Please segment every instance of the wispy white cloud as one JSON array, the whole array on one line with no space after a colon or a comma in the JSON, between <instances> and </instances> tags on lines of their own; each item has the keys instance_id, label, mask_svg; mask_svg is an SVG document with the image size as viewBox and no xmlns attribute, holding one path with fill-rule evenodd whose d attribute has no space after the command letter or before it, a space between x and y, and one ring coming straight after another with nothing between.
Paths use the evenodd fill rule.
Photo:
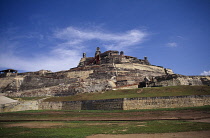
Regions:
<instances>
[{"instance_id":1,"label":"wispy white cloud","mask_svg":"<svg viewBox=\"0 0 210 138\"><path fill-rule=\"evenodd\" d=\"M135 45L142 43L147 35L148 34L139 30L135 29L124 32L114 32L105 31L101 29L86 29L78 28L70 26L70 27L59 29L50 34L45 32L48 36L38 32L26 34L17 33L13 33L7 34L10 38L8 41L7 38L0 42L0 48L4 47L4 51L0 51L0 68L12 68L20 70L31 71L35 71L45 69L54 71L67 70L70 68L77 66L78 63L81 57L82 52L84 52L84 49L88 49L92 48L92 44L97 41L100 45L99 46L104 48L108 50L124 50L129 47ZM35 53L29 49L35 49L36 51ZM42 47L38 47L41 43ZM23 47L24 44L28 47Z\"/></svg>"},{"instance_id":2,"label":"wispy white cloud","mask_svg":"<svg viewBox=\"0 0 210 138\"><path fill-rule=\"evenodd\" d=\"M74 43L75 41L79 43L76 44L80 44L85 43L88 41L97 40L103 43L104 48L109 49L114 49L112 50L119 49L124 49L130 47L130 46L142 43L144 39L147 35L147 33L136 29L130 30L126 32L122 33L108 33L104 31L98 30L90 30L72 27L67 27L67 28L60 30L55 33L55 37L69 41L69 43Z\"/></svg>"},{"instance_id":3,"label":"wispy white cloud","mask_svg":"<svg viewBox=\"0 0 210 138\"><path fill-rule=\"evenodd\" d=\"M167 43L166 46L169 47L177 47L179 45L175 42L169 42L171 43Z\"/></svg>"},{"instance_id":4,"label":"wispy white cloud","mask_svg":"<svg viewBox=\"0 0 210 138\"><path fill-rule=\"evenodd\" d=\"M210 75L210 71L204 71L199 75L204 75L205 76Z\"/></svg>"},{"instance_id":5,"label":"wispy white cloud","mask_svg":"<svg viewBox=\"0 0 210 138\"><path fill-rule=\"evenodd\" d=\"M180 36L176 36L178 37L176 38L185 39L184 37L179 35Z\"/></svg>"},{"instance_id":6,"label":"wispy white cloud","mask_svg":"<svg viewBox=\"0 0 210 138\"><path fill-rule=\"evenodd\" d=\"M12 52L1 53L0 56L0 67L5 68L12 68L20 70L31 71L37 71L43 69L51 70L54 71L67 70L71 67L73 67L77 66L78 63L81 56L79 55L80 53L80 51L72 50L58 49L54 49L51 51L48 52L50 53L43 54L31 57L19 56L15 54Z\"/></svg>"}]
</instances>

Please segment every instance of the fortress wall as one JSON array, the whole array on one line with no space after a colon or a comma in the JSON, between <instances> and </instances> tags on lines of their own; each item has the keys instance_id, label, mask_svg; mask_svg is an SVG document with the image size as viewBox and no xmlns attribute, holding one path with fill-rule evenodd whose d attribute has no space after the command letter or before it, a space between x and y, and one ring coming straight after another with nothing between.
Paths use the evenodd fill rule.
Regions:
<instances>
[{"instance_id":1,"label":"fortress wall","mask_svg":"<svg viewBox=\"0 0 210 138\"><path fill-rule=\"evenodd\" d=\"M5 78L0 78L0 92L4 90L8 85L14 81L15 81L14 78L16 77L3 77Z\"/></svg>"},{"instance_id":2,"label":"fortress wall","mask_svg":"<svg viewBox=\"0 0 210 138\"><path fill-rule=\"evenodd\" d=\"M81 110L82 108L82 101L64 101L66 102L62 102L62 110Z\"/></svg>"},{"instance_id":3,"label":"fortress wall","mask_svg":"<svg viewBox=\"0 0 210 138\"><path fill-rule=\"evenodd\" d=\"M73 85L89 77L89 74L93 73L93 70L88 70L90 71L73 71L67 72L69 71L64 72L52 73L46 74L45 76L35 75L27 76L23 77L23 75L14 77L10 77L0 78L1 83L0 84L0 92L2 91L15 92L19 91L32 90L49 87L61 85L65 85L69 84Z\"/></svg>"},{"instance_id":4,"label":"fortress wall","mask_svg":"<svg viewBox=\"0 0 210 138\"><path fill-rule=\"evenodd\" d=\"M190 85L188 84L193 85L203 85L203 84L200 77L178 77L177 79L180 81L181 85Z\"/></svg>"},{"instance_id":5,"label":"fortress wall","mask_svg":"<svg viewBox=\"0 0 210 138\"><path fill-rule=\"evenodd\" d=\"M113 99L101 100L97 100L79 101L72 101L54 102L43 102L39 103L39 109L42 110L122 110L123 108L123 100L122 98L120 99Z\"/></svg>"},{"instance_id":6,"label":"fortress wall","mask_svg":"<svg viewBox=\"0 0 210 138\"><path fill-rule=\"evenodd\" d=\"M70 78L72 79L66 78L56 78L50 77L34 76L26 76L24 79L22 84L20 88L22 90L27 90L41 88L54 86L64 84L68 84L73 83L78 81L78 79L76 78Z\"/></svg>"},{"instance_id":7,"label":"fortress wall","mask_svg":"<svg viewBox=\"0 0 210 138\"><path fill-rule=\"evenodd\" d=\"M11 97L38 97L55 96L62 96L73 95L74 93L73 89L70 88L70 85L59 85L50 87L36 89L21 91L17 92L7 93L4 95Z\"/></svg>"},{"instance_id":8,"label":"fortress wall","mask_svg":"<svg viewBox=\"0 0 210 138\"><path fill-rule=\"evenodd\" d=\"M46 102L40 103L39 109L61 110L124 110L145 109L150 109L169 108L190 107L209 105L210 105L210 95L194 95L190 96L177 96L157 97L153 97L133 98L124 98L114 99L98 100L78 101L55 102Z\"/></svg>"},{"instance_id":9,"label":"fortress wall","mask_svg":"<svg viewBox=\"0 0 210 138\"><path fill-rule=\"evenodd\" d=\"M117 89L137 89L138 87L138 85L129 85L131 86L128 85L126 86L117 87Z\"/></svg>"},{"instance_id":10,"label":"fortress wall","mask_svg":"<svg viewBox=\"0 0 210 138\"><path fill-rule=\"evenodd\" d=\"M38 105L39 110L62 110L62 102L43 102L39 103L39 107Z\"/></svg>"},{"instance_id":11,"label":"fortress wall","mask_svg":"<svg viewBox=\"0 0 210 138\"><path fill-rule=\"evenodd\" d=\"M73 95L77 93L82 93L99 92L103 91L110 90L112 89L112 85L109 82L109 81L101 79L96 79L98 80L91 80L83 82L76 82L68 84L61 84L56 86L46 87L35 89L27 90L16 92L8 92L6 94L5 92L6 96L15 97L38 97L55 96L64 96Z\"/></svg>"},{"instance_id":12,"label":"fortress wall","mask_svg":"<svg viewBox=\"0 0 210 138\"><path fill-rule=\"evenodd\" d=\"M59 102L42 102L42 100L31 100L29 101L22 101L6 104L0 104L0 113L3 112L14 112L18 111L33 110L81 110L82 101L75 101Z\"/></svg>"},{"instance_id":13,"label":"fortress wall","mask_svg":"<svg viewBox=\"0 0 210 138\"><path fill-rule=\"evenodd\" d=\"M75 92L78 93L87 93L96 92L100 92L108 90L111 90L112 88L112 84L109 83L111 82L103 79L92 79L94 80L89 79L88 81L82 82L80 83L80 87L75 88Z\"/></svg>"},{"instance_id":14,"label":"fortress wall","mask_svg":"<svg viewBox=\"0 0 210 138\"><path fill-rule=\"evenodd\" d=\"M1 104L0 107L0 112L11 112L15 111L34 110L125 110L146 109L150 109L169 108L190 107L201 106L210 105L210 95L194 95L190 96L175 96L157 97L153 97L131 98L125 98L113 99L99 100L77 101L54 102L43 102L42 100L32 101L26 101L16 102L8 104Z\"/></svg>"},{"instance_id":15,"label":"fortress wall","mask_svg":"<svg viewBox=\"0 0 210 138\"><path fill-rule=\"evenodd\" d=\"M39 105L39 109L42 110L81 110L82 101L81 103L81 101L65 101L63 102L40 102Z\"/></svg>"},{"instance_id":16,"label":"fortress wall","mask_svg":"<svg viewBox=\"0 0 210 138\"><path fill-rule=\"evenodd\" d=\"M80 109L85 110L123 110L123 99L121 98L119 99L112 99L100 100L96 100L82 101L82 108Z\"/></svg>"},{"instance_id":17,"label":"fortress wall","mask_svg":"<svg viewBox=\"0 0 210 138\"><path fill-rule=\"evenodd\" d=\"M154 83L158 86L171 86L186 85L203 85L203 82L201 81L201 77L197 76L193 77L183 76L184 77L173 78L168 80L164 80L156 82Z\"/></svg>"},{"instance_id":18,"label":"fortress wall","mask_svg":"<svg viewBox=\"0 0 210 138\"><path fill-rule=\"evenodd\" d=\"M159 72L165 74L164 68L163 67L148 65L139 64L131 63L125 63L123 64L115 64L116 68L120 68L135 69L142 70ZM173 71L171 69L167 69L167 71L169 74L173 74Z\"/></svg>"},{"instance_id":19,"label":"fortress wall","mask_svg":"<svg viewBox=\"0 0 210 138\"><path fill-rule=\"evenodd\" d=\"M145 98L147 97L141 98L124 98L123 107L124 110L143 109L153 109L166 108L170 108L187 107L202 106L206 105L210 105L210 95L194 95L192 96L177 96L159 97L151 97Z\"/></svg>"},{"instance_id":20,"label":"fortress wall","mask_svg":"<svg viewBox=\"0 0 210 138\"><path fill-rule=\"evenodd\" d=\"M39 102L35 100L31 101L22 101L11 103L5 104L1 104L0 107L0 112L13 112L18 111L33 110L38 110L39 108L38 109Z\"/></svg>"},{"instance_id":21,"label":"fortress wall","mask_svg":"<svg viewBox=\"0 0 210 138\"><path fill-rule=\"evenodd\" d=\"M93 73L93 70L88 70L86 71L73 71L67 72L67 77L70 78L78 78L85 79L89 77L89 74Z\"/></svg>"}]
</instances>

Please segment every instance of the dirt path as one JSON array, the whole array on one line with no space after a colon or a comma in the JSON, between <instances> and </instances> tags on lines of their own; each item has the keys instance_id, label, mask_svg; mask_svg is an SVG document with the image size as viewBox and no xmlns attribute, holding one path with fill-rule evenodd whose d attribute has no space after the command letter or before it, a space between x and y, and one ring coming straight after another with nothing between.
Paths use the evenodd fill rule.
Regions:
<instances>
[{"instance_id":1,"label":"dirt path","mask_svg":"<svg viewBox=\"0 0 210 138\"><path fill-rule=\"evenodd\" d=\"M0 104L4 104L8 103L17 102L17 100L14 100L10 98L6 97L5 97L3 93L0 93Z\"/></svg>"},{"instance_id":2,"label":"dirt path","mask_svg":"<svg viewBox=\"0 0 210 138\"><path fill-rule=\"evenodd\" d=\"M101 134L85 137L88 138L210 138L210 131L193 131L191 132L185 132L169 133L164 133L148 134L133 134L117 135L109 135Z\"/></svg>"}]
</instances>

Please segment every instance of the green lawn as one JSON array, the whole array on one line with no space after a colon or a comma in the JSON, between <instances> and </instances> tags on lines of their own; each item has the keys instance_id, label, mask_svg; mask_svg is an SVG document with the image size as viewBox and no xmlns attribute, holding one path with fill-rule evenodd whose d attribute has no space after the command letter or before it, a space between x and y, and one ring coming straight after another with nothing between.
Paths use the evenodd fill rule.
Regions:
<instances>
[{"instance_id":1,"label":"green lawn","mask_svg":"<svg viewBox=\"0 0 210 138\"><path fill-rule=\"evenodd\" d=\"M185 111L186 112L191 111L189 112L199 111L207 113L210 113L210 105L206 106L194 107L174 108L169 108L155 109L151 109L131 110L110 110L112 111L104 110L80 110L82 111L74 110L36 110L26 111L10 112L0 113L0 120L27 120L61 120L76 119L79 117L82 118L90 118L101 117L109 118L118 117L125 118L127 117L134 118L136 117L134 112L140 112L140 113L142 116L141 112L151 112L155 115L159 115L159 112L162 111Z\"/></svg>"},{"instance_id":2,"label":"green lawn","mask_svg":"<svg viewBox=\"0 0 210 138\"><path fill-rule=\"evenodd\" d=\"M208 86L171 86L167 87L161 87L143 88L136 89L118 90L108 91L104 92L92 93L87 93L79 94L71 96L61 97L51 97L45 100L46 101L71 101L90 100L111 99L122 98L126 98L145 97L151 97L170 96L175 96L194 95L210 95L210 87Z\"/></svg>"},{"instance_id":3,"label":"green lawn","mask_svg":"<svg viewBox=\"0 0 210 138\"><path fill-rule=\"evenodd\" d=\"M64 137L83 138L90 135L97 134L130 134L153 133L169 133L176 132L199 131L210 131L210 123L202 123L186 121L178 120L165 120L143 121L66 121L64 119L72 118L76 120L78 117L83 118L87 117L91 119L97 117L110 118L114 118L118 117L124 118L128 117L131 118L135 118L137 114L138 116L142 116L145 111L153 114L151 115L164 115L161 113L171 112L178 113L188 112L190 116L190 114L198 111L202 113L209 114L210 112L210 106L204 106L200 107L188 107L184 108L162 109L133 110L124 111L122 110L111 111L91 110L84 110L80 111L72 110L42 110L24 111L4 113L0 113L0 137L6 138L17 137ZM38 121L27 121L33 119ZM6 120L11 122L2 122ZM65 121L55 121L56 120L63 120ZM48 121L40 121L42 120L50 120Z\"/></svg>"},{"instance_id":4,"label":"green lawn","mask_svg":"<svg viewBox=\"0 0 210 138\"><path fill-rule=\"evenodd\" d=\"M78 121L74 121L72 122L27 122L21 123L23 122L7 123L0 123L0 137L6 138L17 137L66 137L83 138L90 135L97 134L129 134L152 133L165 133L176 132L195 131L199 131L210 130L210 123L201 123L181 121L157 121L131 122L122 121L122 122L111 121L107 122L90 122ZM51 124L55 124L58 123L58 125L56 126L51 126ZM44 126L42 129L43 124L47 124L50 126ZM37 128L36 129L37 125L40 125L37 127L41 127L41 128ZM29 124L29 128L27 127Z\"/></svg>"}]
</instances>

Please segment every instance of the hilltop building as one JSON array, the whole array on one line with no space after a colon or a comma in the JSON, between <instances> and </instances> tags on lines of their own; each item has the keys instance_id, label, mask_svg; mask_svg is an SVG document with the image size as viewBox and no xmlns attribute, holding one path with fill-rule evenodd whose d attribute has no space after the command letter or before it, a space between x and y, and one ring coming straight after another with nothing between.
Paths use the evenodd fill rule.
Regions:
<instances>
[{"instance_id":1,"label":"hilltop building","mask_svg":"<svg viewBox=\"0 0 210 138\"><path fill-rule=\"evenodd\" d=\"M112 63L116 64L131 63L136 63L146 65L151 65L147 58L148 57L144 57L144 59L139 59L135 57L129 56L124 55L124 53L122 50L121 52L112 50L106 51L103 53L102 54L99 47L97 47L94 57L86 57L86 53L83 53L83 58L81 58L80 62L78 66L78 67L82 67L90 65L96 65Z\"/></svg>"}]
</instances>

